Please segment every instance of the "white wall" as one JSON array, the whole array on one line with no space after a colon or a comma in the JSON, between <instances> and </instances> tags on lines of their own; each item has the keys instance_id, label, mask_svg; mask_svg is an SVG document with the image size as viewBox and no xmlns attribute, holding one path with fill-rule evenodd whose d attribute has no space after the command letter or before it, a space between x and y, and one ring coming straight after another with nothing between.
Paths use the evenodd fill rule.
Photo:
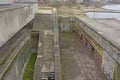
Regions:
<instances>
[{"instance_id":1,"label":"white wall","mask_svg":"<svg viewBox=\"0 0 120 80\"><path fill-rule=\"evenodd\" d=\"M84 1L82 0L75 0L77 4L78 3L82 3Z\"/></svg>"}]
</instances>

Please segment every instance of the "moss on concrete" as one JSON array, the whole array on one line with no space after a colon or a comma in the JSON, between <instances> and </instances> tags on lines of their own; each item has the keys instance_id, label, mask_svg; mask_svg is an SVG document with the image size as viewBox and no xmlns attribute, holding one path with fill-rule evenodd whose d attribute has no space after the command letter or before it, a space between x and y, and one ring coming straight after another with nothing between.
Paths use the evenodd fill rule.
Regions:
<instances>
[{"instance_id":1,"label":"moss on concrete","mask_svg":"<svg viewBox=\"0 0 120 80\"><path fill-rule=\"evenodd\" d=\"M33 80L34 69L34 65L37 57L37 53L32 53L30 57L30 59L26 67L25 72L23 76L23 80Z\"/></svg>"},{"instance_id":2,"label":"moss on concrete","mask_svg":"<svg viewBox=\"0 0 120 80\"><path fill-rule=\"evenodd\" d=\"M20 52L21 54L24 48L25 48L25 44L23 44L21 48L19 48L21 49L17 51L15 55L14 55L12 59L5 69L5 70L0 78L0 80L3 80L5 75L6 75L9 70L14 62L19 55L20 57Z\"/></svg>"},{"instance_id":3,"label":"moss on concrete","mask_svg":"<svg viewBox=\"0 0 120 80\"><path fill-rule=\"evenodd\" d=\"M120 64L117 64L117 80L119 80L120 78Z\"/></svg>"},{"instance_id":4,"label":"moss on concrete","mask_svg":"<svg viewBox=\"0 0 120 80\"><path fill-rule=\"evenodd\" d=\"M15 49L16 47L16 45L12 46L7 52L6 55L4 55L1 59L0 63L0 67L5 63L7 59Z\"/></svg>"}]
</instances>

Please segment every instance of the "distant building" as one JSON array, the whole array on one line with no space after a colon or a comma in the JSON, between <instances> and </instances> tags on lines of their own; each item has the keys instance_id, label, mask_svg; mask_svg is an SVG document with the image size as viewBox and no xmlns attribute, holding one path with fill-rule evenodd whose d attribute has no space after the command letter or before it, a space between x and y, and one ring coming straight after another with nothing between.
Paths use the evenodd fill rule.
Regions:
<instances>
[{"instance_id":1,"label":"distant building","mask_svg":"<svg viewBox=\"0 0 120 80\"><path fill-rule=\"evenodd\" d=\"M89 0L92 1L100 2L102 0Z\"/></svg>"},{"instance_id":2,"label":"distant building","mask_svg":"<svg viewBox=\"0 0 120 80\"><path fill-rule=\"evenodd\" d=\"M0 5L3 4L12 4L12 0L0 0Z\"/></svg>"},{"instance_id":3,"label":"distant building","mask_svg":"<svg viewBox=\"0 0 120 80\"><path fill-rule=\"evenodd\" d=\"M70 1L68 0L37 0L40 2L51 2L62 1Z\"/></svg>"},{"instance_id":4,"label":"distant building","mask_svg":"<svg viewBox=\"0 0 120 80\"><path fill-rule=\"evenodd\" d=\"M84 0L83 3L87 3L91 0Z\"/></svg>"},{"instance_id":5,"label":"distant building","mask_svg":"<svg viewBox=\"0 0 120 80\"><path fill-rule=\"evenodd\" d=\"M111 0L111 3L120 3L120 0Z\"/></svg>"},{"instance_id":6,"label":"distant building","mask_svg":"<svg viewBox=\"0 0 120 80\"><path fill-rule=\"evenodd\" d=\"M71 1L69 0L47 0L50 2L61 1Z\"/></svg>"},{"instance_id":7,"label":"distant building","mask_svg":"<svg viewBox=\"0 0 120 80\"><path fill-rule=\"evenodd\" d=\"M76 3L83 3L84 0L75 0Z\"/></svg>"},{"instance_id":8,"label":"distant building","mask_svg":"<svg viewBox=\"0 0 120 80\"><path fill-rule=\"evenodd\" d=\"M120 3L120 0L90 0L88 1L93 1L105 3Z\"/></svg>"}]
</instances>

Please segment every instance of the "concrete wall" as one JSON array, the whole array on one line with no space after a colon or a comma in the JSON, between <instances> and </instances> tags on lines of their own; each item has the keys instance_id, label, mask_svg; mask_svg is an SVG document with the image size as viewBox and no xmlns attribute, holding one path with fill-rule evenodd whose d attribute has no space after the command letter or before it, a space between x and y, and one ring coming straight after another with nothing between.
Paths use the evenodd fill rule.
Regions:
<instances>
[{"instance_id":1,"label":"concrete wall","mask_svg":"<svg viewBox=\"0 0 120 80\"><path fill-rule=\"evenodd\" d=\"M34 5L24 5L23 7L23 5L15 7L14 7L7 9L8 8L0 10L0 47L4 44L13 36L21 29L34 18L34 14L37 7L36 4L32 4Z\"/></svg>"},{"instance_id":2,"label":"concrete wall","mask_svg":"<svg viewBox=\"0 0 120 80\"><path fill-rule=\"evenodd\" d=\"M118 76L114 77L114 74L119 75L119 73L115 72L117 68L116 69L116 65L119 65L120 63L119 64L120 51L116 49L118 48L114 46L110 43L109 42L109 41L104 38L100 35L94 30L90 27L92 26L88 24L79 18L81 17L76 17L75 24L77 24L78 29L77 27L78 33L79 31L82 35L83 33L84 40L85 40L87 41L83 43L87 43L86 44L85 46L88 47L86 46L88 44L89 44L94 48L95 52L96 53L92 52L91 54L102 70L108 78L109 80L119 80L118 78L120 77ZM115 79L116 78L118 79Z\"/></svg>"},{"instance_id":3,"label":"concrete wall","mask_svg":"<svg viewBox=\"0 0 120 80\"><path fill-rule=\"evenodd\" d=\"M19 44L20 48L19 48L17 53L15 53L19 55L15 57L17 58L15 58L13 64L12 62L10 67L9 65L8 71L7 69L6 73L1 74L4 76L2 76L2 80L22 80L23 72L24 74L24 69L26 65L28 60L31 53L31 44L30 39L26 39L25 41L21 42L21 44Z\"/></svg>"},{"instance_id":4,"label":"concrete wall","mask_svg":"<svg viewBox=\"0 0 120 80\"><path fill-rule=\"evenodd\" d=\"M29 29L31 28L33 23L32 22L34 18L34 14L36 10L37 6L38 5L34 5L36 4L30 5L26 4L24 5L13 6L5 9L1 9L0 12L0 30L0 57L1 55L0 62L0 80L22 80L22 76L24 71L25 66L29 57L31 49L31 45ZM6 49L6 53L5 51Z\"/></svg>"},{"instance_id":5,"label":"concrete wall","mask_svg":"<svg viewBox=\"0 0 120 80\"><path fill-rule=\"evenodd\" d=\"M53 50L54 50L53 40L54 42L53 37L54 39L53 30L53 26L56 24L53 24L53 20L54 16L52 10L53 10L52 8L48 10L41 10L37 11L34 22L33 31L36 31L34 32L38 31L39 33L39 41L37 45L38 45L38 53L37 55L39 56L40 55L44 57L39 57L36 59L35 67L34 76L34 80L37 80L48 79L48 77L53 77L54 79L54 54ZM42 63L39 62L42 61ZM39 69L39 73L38 71Z\"/></svg>"},{"instance_id":6,"label":"concrete wall","mask_svg":"<svg viewBox=\"0 0 120 80\"><path fill-rule=\"evenodd\" d=\"M117 47L115 47L108 42L108 40L107 40L98 34L97 33L96 31L91 29L89 24L88 24L80 19L80 17L72 17L74 18L70 17L72 18L68 17L62 17L60 18L59 19L59 27L61 30L62 31L75 31L78 35L79 36L81 41L83 44L87 49L87 50L91 52L91 54L90 54L93 58L95 61L99 66L104 73L108 78L110 80L119 80L119 76L117 75L120 75L119 71L118 71L120 68L120 53L119 55L120 51L115 48ZM71 24L72 22L72 26ZM72 27L74 28L71 28Z\"/></svg>"},{"instance_id":7,"label":"concrete wall","mask_svg":"<svg viewBox=\"0 0 120 80\"><path fill-rule=\"evenodd\" d=\"M61 32L64 32L62 31L67 32L65 31L69 32L67 31L72 31L73 25L73 21L71 17L65 16L59 16L58 19L58 26Z\"/></svg>"},{"instance_id":8,"label":"concrete wall","mask_svg":"<svg viewBox=\"0 0 120 80\"><path fill-rule=\"evenodd\" d=\"M4 52L4 56L1 58L0 59L0 71L1 75L0 76L0 80L22 80L23 75L24 71L25 68L27 63L28 63L29 57L32 54L30 53L37 52L37 48L35 45L32 44L36 41L35 40L34 38L34 42L31 36L30 35L30 30L32 26L33 22L31 20L31 22L26 25L25 25L23 29L16 33L17 34L17 38L16 35L12 38L15 38L13 43L12 44L10 40L9 39L8 43L11 43L7 45L11 47L7 49L7 52ZM3 47L6 51L6 47L7 46ZM32 49L32 48L36 48L36 49ZM2 52L0 55L3 54ZM4 57L5 56L7 57Z\"/></svg>"}]
</instances>

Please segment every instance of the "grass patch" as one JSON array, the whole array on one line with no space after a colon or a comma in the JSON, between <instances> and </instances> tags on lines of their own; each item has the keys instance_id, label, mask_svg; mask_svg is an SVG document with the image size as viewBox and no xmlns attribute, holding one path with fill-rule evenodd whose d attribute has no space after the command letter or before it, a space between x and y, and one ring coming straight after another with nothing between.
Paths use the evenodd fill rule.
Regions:
<instances>
[{"instance_id":1,"label":"grass patch","mask_svg":"<svg viewBox=\"0 0 120 80\"><path fill-rule=\"evenodd\" d=\"M36 61L37 53L32 53L30 57L30 59L26 67L25 72L23 76L23 80L33 80L34 69L34 65Z\"/></svg>"}]
</instances>

